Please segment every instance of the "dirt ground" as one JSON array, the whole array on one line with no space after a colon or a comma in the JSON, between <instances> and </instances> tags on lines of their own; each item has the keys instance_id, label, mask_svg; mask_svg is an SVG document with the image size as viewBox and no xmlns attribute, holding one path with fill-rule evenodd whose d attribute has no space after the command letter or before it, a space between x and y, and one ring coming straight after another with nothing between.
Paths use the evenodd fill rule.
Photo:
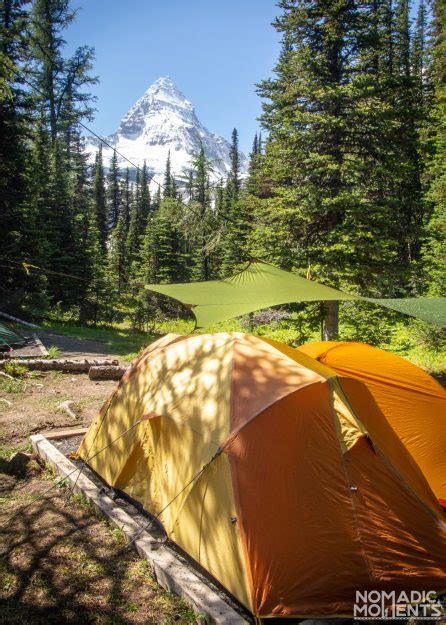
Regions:
<instances>
[{"instance_id":1,"label":"dirt ground","mask_svg":"<svg viewBox=\"0 0 446 625\"><path fill-rule=\"evenodd\" d=\"M112 381L91 382L86 374L75 374L30 372L24 376L13 380L0 376L0 623L50 623L147 624L196 623L198 618L180 599L166 592L156 583L145 560L141 560L132 549L126 549L122 531L112 528L98 516L81 495L75 495L66 502L67 488L55 486L55 475L49 470L42 470L33 459L28 465L32 470L25 479L20 479L9 460L17 449L29 450L29 434L60 428L87 426L117 383ZM63 358L97 358L110 357L107 347L98 341L83 341L47 333L39 333L45 345L58 347ZM70 416L61 405L67 400L76 417Z\"/></svg>"},{"instance_id":2,"label":"dirt ground","mask_svg":"<svg viewBox=\"0 0 446 625\"><path fill-rule=\"evenodd\" d=\"M119 359L118 355L112 353L106 344L100 341L89 339L81 340L64 335L59 335L45 331L39 330L38 335L43 344L47 349L53 346L58 348L65 358L81 359L85 358L90 359L115 358Z\"/></svg>"},{"instance_id":3,"label":"dirt ground","mask_svg":"<svg viewBox=\"0 0 446 625\"><path fill-rule=\"evenodd\" d=\"M0 378L0 447L15 448L26 444L29 435L51 429L88 426L104 401L115 387L116 382L110 381L95 382L90 381L87 374L67 374L59 372L32 372L32 377L11 380ZM69 407L76 417L70 416L63 406L66 401L72 402Z\"/></svg>"},{"instance_id":4,"label":"dirt ground","mask_svg":"<svg viewBox=\"0 0 446 625\"><path fill-rule=\"evenodd\" d=\"M10 380L0 377L0 448L16 448L26 444L29 435L56 428L81 427L89 425L100 407L116 385L115 381L91 382L86 374L67 374L59 372L30 372L29 376L14 380ZM43 332L39 332L39 336L46 348L53 346L59 349L61 358L78 359L87 359L120 358L109 352L107 346L99 341L74 339L70 337ZM72 402L69 407L76 417L71 417L61 404Z\"/></svg>"}]
</instances>

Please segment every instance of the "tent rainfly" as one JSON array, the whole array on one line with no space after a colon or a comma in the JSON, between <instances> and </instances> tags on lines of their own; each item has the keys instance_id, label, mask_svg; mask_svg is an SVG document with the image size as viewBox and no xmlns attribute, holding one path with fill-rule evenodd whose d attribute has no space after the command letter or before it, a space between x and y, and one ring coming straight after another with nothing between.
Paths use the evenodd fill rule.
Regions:
<instances>
[{"instance_id":1,"label":"tent rainfly","mask_svg":"<svg viewBox=\"0 0 446 625\"><path fill-rule=\"evenodd\" d=\"M352 617L356 590L406 591L410 589L444 591L446 574L446 525L442 509L423 475L364 384L352 377L340 374L300 351L273 341L240 333L219 333L185 336L169 335L148 347L132 365L84 437L78 453L110 486L125 492L161 521L167 535L257 617Z\"/></svg>"},{"instance_id":2,"label":"tent rainfly","mask_svg":"<svg viewBox=\"0 0 446 625\"><path fill-rule=\"evenodd\" d=\"M297 349L334 370L340 376L346 376L359 381L366 386L376 403L423 473L433 491L441 503L446 509L446 390L430 375L405 359L367 344L351 342L320 341L304 344Z\"/></svg>"},{"instance_id":3,"label":"tent rainfly","mask_svg":"<svg viewBox=\"0 0 446 625\"><path fill-rule=\"evenodd\" d=\"M411 298L391 299L367 298L346 293L342 291L296 275L260 261L250 261L245 269L228 279L211 281L176 284L146 285L146 289L168 296L181 302L191 310L195 317L197 327L206 327L242 315L265 308L287 303L298 302L340 300L359 300L386 307L440 326L446 326L446 298Z\"/></svg>"}]
</instances>

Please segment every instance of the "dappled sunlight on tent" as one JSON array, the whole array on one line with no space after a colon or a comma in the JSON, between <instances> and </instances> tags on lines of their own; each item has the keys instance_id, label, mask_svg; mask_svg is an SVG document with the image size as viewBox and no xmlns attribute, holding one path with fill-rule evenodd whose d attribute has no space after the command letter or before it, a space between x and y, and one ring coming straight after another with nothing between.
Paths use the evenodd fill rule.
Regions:
<instances>
[{"instance_id":1,"label":"dappled sunlight on tent","mask_svg":"<svg viewBox=\"0 0 446 625\"><path fill-rule=\"evenodd\" d=\"M423 474L389 424L369 390L361 381L336 374L335 370L304 353L271 340L240 333L221 333L186 336L168 335L148 348L133 364L85 437L78 452L105 481L134 499L161 522L168 537L256 616L335 616L351 614L356 589L406 589L408 574L414 587L440 589L446 570L446 528L440 507Z\"/></svg>"}]
</instances>

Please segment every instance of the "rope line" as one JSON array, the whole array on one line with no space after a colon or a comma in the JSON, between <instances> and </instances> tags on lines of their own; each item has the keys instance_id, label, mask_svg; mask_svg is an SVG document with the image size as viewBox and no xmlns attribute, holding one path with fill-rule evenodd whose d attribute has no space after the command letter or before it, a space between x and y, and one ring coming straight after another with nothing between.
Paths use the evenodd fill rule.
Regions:
<instances>
[{"instance_id":1,"label":"rope line","mask_svg":"<svg viewBox=\"0 0 446 625\"><path fill-rule=\"evenodd\" d=\"M56 482L29 502L21 507L10 517L0 525L0 530L2 529L22 512L31 506L42 498L61 483L72 475L77 471L81 472L81 470L77 467L61 478L61 480ZM104 447L90 457L83 461L85 464L97 456L108 448L123 436L146 419L143 418L139 420L120 434Z\"/></svg>"},{"instance_id":2,"label":"rope line","mask_svg":"<svg viewBox=\"0 0 446 625\"><path fill-rule=\"evenodd\" d=\"M123 154L111 145L103 138L85 124L79 120L75 121L89 133L104 144L127 162L141 174L142 174L142 169ZM46 94L25 77L22 69L7 65L3 60L2 62L3 67L15 73L26 84L38 93L43 97L46 98ZM194 210L191 206L187 204L180 198L176 198L180 204L197 217L201 219L202 217L200 212ZM153 182L161 190L165 190L166 185L163 185L154 179L154 174L148 174L149 182ZM220 217L225 221L235 226L237 225L237 222L226 215L221 214Z\"/></svg>"},{"instance_id":3,"label":"rope line","mask_svg":"<svg viewBox=\"0 0 446 625\"><path fill-rule=\"evenodd\" d=\"M210 459L191 479L159 512L145 525L141 527L141 528L137 533L125 546L121 551L121 553L125 551L131 545L138 540L142 533L150 529L153 525L175 500L191 485L199 478L218 456L222 453L223 449L219 448L215 453Z\"/></svg>"},{"instance_id":4,"label":"rope line","mask_svg":"<svg viewBox=\"0 0 446 625\"><path fill-rule=\"evenodd\" d=\"M121 384L122 379L110 397L108 403L106 410L105 410L95 434L87 452L87 459L91 452L96 439L108 413L112 403L116 395ZM75 480L65 500L65 506L72 495L75 487L86 465L84 461L78 475ZM122 433L125 434L126 432Z\"/></svg>"},{"instance_id":5,"label":"rope line","mask_svg":"<svg viewBox=\"0 0 446 625\"><path fill-rule=\"evenodd\" d=\"M34 264L30 264L25 261L17 261L8 259L4 257L0 257L0 260L18 266L14 267L11 267L0 265L5 268L11 269L24 270L27 275L31 275L29 269L31 268L45 274L47 273L75 279L80 281L89 282L89 280L72 274L61 272L56 271L44 268Z\"/></svg>"}]
</instances>

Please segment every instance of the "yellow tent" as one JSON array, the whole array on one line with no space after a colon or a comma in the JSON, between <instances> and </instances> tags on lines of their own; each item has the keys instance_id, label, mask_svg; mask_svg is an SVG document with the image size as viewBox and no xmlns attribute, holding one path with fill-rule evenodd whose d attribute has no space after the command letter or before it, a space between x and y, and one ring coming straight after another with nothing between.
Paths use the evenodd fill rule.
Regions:
<instances>
[{"instance_id":1,"label":"yellow tent","mask_svg":"<svg viewBox=\"0 0 446 625\"><path fill-rule=\"evenodd\" d=\"M130 495L161 521L168 536L214 577L251 612L259 617L352 615L356 589L397 590L444 590L446 570L446 528L441 510L424 477L387 422L365 386L352 378L338 376L333 370L298 351L278 343L236 332L183 337L170 334L148 348L131 367L88 431L78 452L106 482Z\"/></svg>"},{"instance_id":2,"label":"yellow tent","mask_svg":"<svg viewBox=\"0 0 446 625\"><path fill-rule=\"evenodd\" d=\"M321 342L304 344L299 350L325 364L341 375L347 376L360 381L367 387L380 409L423 472L433 491L446 508L446 390L433 378L425 372L405 359L366 344L350 342Z\"/></svg>"}]
</instances>

